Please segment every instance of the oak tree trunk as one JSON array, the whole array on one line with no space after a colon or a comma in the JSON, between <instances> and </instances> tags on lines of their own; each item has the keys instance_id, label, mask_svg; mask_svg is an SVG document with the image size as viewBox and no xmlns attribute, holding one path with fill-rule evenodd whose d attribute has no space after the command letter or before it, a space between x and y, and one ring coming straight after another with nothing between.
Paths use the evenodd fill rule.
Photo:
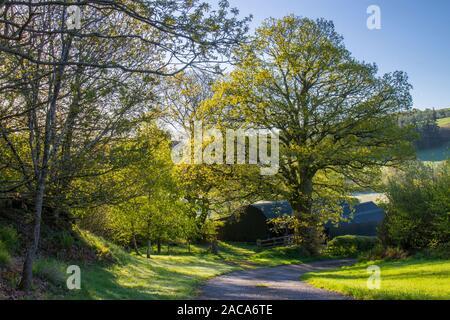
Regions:
<instances>
[{"instance_id":1,"label":"oak tree trunk","mask_svg":"<svg viewBox=\"0 0 450 320\"><path fill-rule=\"evenodd\" d=\"M298 227L296 230L296 235L300 238L302 246L305 249L312 255L318 255L320 251L320 247L322 243L322 234L320 226L319 216L313 212L313 201L312 197L313 193L313 176L315 175L310 173L306 170L301 170L301 180L298 189L299 199L294 200L296 211L296 217L298 220Z\"/></svg>"}]
</instances>

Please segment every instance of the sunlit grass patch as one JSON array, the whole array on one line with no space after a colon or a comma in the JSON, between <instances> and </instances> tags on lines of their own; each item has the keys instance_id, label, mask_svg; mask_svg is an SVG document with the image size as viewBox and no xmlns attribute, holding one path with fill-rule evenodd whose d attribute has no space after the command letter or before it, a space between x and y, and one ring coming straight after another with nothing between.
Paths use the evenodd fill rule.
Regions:
<instances>
[{"instance_id":1,"label":"sunlit grass patch","mask_svg":"<svg viewBox=\"0 0 450 320\"><path fill-rule=\"evenodd\" d=\"M263 266L271 266L279 264L301 263L297 248L279 248L266 250L259 252L256 245L219 242L220 252L218 256L208 253L208 245L190 245L190 253L186 246L177 246L170 249L170 255L166 247L161 254L152 254L150 259L146 258L144 248L141 255L131 254L124 251L117 246L91 234L87 234L88 241L105 252L109 252L114 258L115 264L94 264L81 266L82 277L81 290L63 293L65 297L71 299L183 299L195 297L199 286L208 279L218 275L245 268Z\"/></svg>"},{"instance_id":2,"label":"sunlit grass patch","mask_svg":"<svg viewBox=\"0 0 450 320\"><path fill-rule=\"evenodd\" d=\"M261 288L269 288L269 285L264 283L259 283L255 285L256 287Z\"/></svg>"},{"instance_id":3,"label":"sunlit grass patch","mask_svg":"<svg viewBox=\"0 0 450 320\"><path fill-rule=\"evenodd\" d=\"M107 266L85 266L82 270L82 290L69 294L69 298L84 299L175 299L188 298L194 295L199 284L204 280L217 275L235 270L235 267L216 261L190 255L171 256L161 255L153 255L150 260L143 256L130 256L126 263Z\"/></svg>"},{"instance_id":4,"label":"sunlit grass patch","mask_svg":"<svg viewBox=\"0 0 450 320\"><path fill-rule=\"evenodd\" d=\"M308 273L302 276L302 279L317 287L331 290L350 295L358 299L450 299L450 260L428 260L408 259L408 260L385 262L377 261L364 263L349 267L344 267L338 270L320 272ZM367 286L367 281L370 274L366 272L369 265L378 265L381 269L381 288L370 290Z\"/></svg>"}]
</instances>

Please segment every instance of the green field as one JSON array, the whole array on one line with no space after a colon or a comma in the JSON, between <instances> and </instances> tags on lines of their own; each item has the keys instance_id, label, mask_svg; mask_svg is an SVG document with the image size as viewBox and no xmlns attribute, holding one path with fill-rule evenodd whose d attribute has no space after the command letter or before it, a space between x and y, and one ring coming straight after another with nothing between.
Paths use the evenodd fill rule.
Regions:
<instances>
[{"instance_id":1,"label":"green field","mask_svg":"<svg viewBox=\"0 0 450 320\"><path fill-rule=\"evenodd\" d=\"M187 299L195 297L200 284L210 278L225 273L240 269L302 262L295 247L270 249L259 252L255 245L220 243L220 255L216 256L209 253L206 246L191 245L190 254L185 246L172 248L170 254L152 255L151 260L145 257L127 253L117 246L90 235L91 240L95 239L97 247L103 244L103 251L109 250L117 262L109 265L94 264L81 266L81 290L71 292L65 289L65 270L69 264L54 260L41 260L37 265L44 265L40 274L52 281L55 285L55 290L45 298L56 299Z\"/></svg>"},{"instance_id":2,"label":"green field","mask_svg":"<svg viewBox=\"0 0 450 320\"><path fill-rule=\"evenodd\" d=\"M358 264L354 266L342 268L338 270L310 273L304 275L302 279L314 286L346 294L358 299L450 299L450 260L429 260L407 259L408 260L385 262L371 262ZM373 290L367 289L367 282L369 275L366 268L370 265L378 265L381 269L381 288Z\"/></svg>"},{"instance_id":3,"label":"green field","mask_svg":"<svg viewBox=\"0 0 450 320\"><path fill-rule=\"evenodd\" d=\"M446 118L438 119L437 122L439 127L446 128L450 128L450 117L448 117Z\"/></svg>"}]
</instances>

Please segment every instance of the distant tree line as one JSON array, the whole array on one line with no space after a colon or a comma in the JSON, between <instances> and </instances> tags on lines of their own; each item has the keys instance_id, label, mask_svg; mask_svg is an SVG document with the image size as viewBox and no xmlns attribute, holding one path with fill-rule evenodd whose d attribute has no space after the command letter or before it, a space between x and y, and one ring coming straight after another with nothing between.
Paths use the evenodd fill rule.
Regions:
<instances>
[{"instance_id":1,"label":"distant tree line","mask_svg":"<svg viewBox=\"0 0 450 320\"><path fill-rule=\"evenodd\" d=\"M450 108L443 109L429 109L421 110L415 109L400 116L400 126L406 126L411 125L415 127L419 136L415 143L416 147L419 149L426 149L440 146L447 141L449 141L449 135L444 128L440 128L437 121L444 118L450 117Z\"/></svg>"}]
</instances>

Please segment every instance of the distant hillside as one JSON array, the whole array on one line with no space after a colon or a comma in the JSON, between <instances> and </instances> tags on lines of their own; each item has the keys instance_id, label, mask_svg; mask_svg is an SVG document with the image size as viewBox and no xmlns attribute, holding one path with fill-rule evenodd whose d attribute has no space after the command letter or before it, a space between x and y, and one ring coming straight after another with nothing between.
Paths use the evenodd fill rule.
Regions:
<instances>
[{"instance_id":1,"label":"distant hillside","mask_svg":"<svg viewBox=\"0 0 450 320\"><path fill-rule=\"evenodd\" d=\"M448 157L448 149L450 141L450 108L446 108L442 109L434 109L418 110L416 109L400 116L400 125L404 126L411 125L415 127L419 135L419 139L415 142L418 152L419 158L427 158L423 161L436 161L443 160ZM430 150L433 154L432 156L428 155Z\"/></svg>"}]
</instances>

